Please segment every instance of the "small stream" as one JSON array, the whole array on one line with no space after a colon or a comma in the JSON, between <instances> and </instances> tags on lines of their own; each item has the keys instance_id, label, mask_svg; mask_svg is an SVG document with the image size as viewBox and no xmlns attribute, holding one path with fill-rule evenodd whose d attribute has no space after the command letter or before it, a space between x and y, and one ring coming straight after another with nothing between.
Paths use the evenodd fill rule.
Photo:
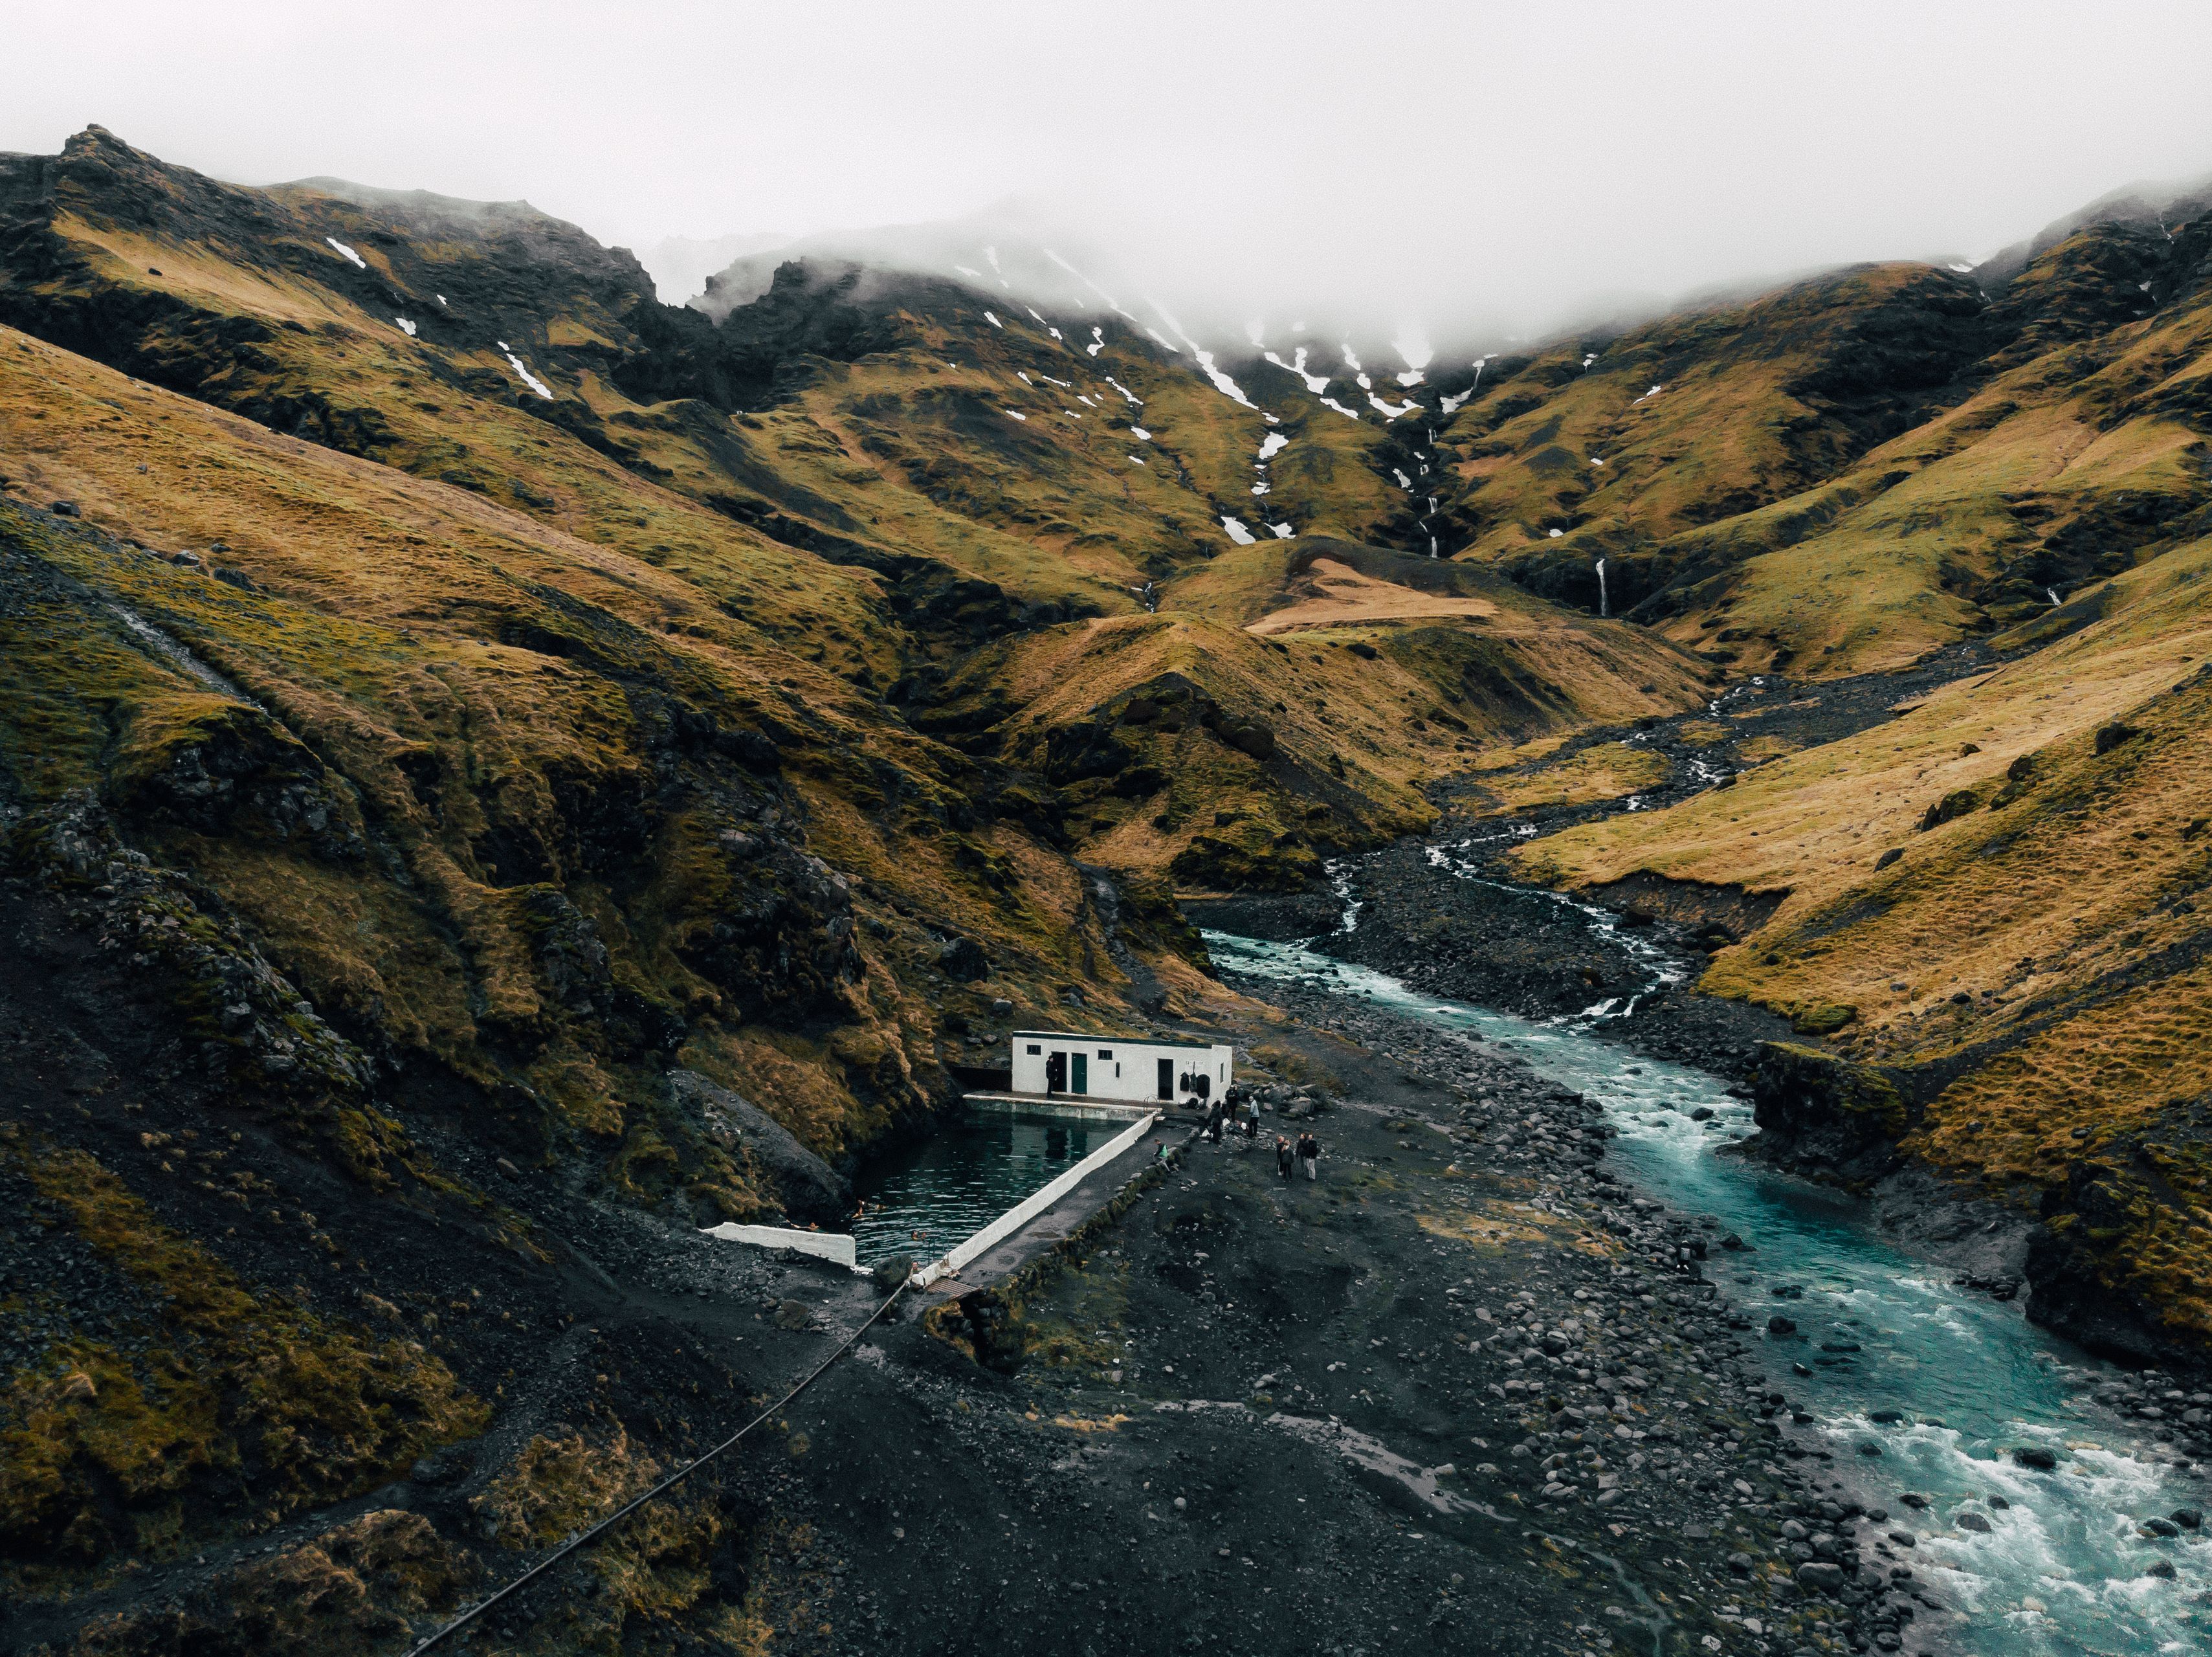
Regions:
<instances>
[{"instance_id":1,"label":"small stream","mask_svg":"<svg viewBox=\"0 0 2212 1657\"><path fill-rule=\"evenodd\" d=\"M1620 1175L1680 1211L1709 1216L1752 1246L1741 1253L1716 1252L1705 1269L1759 1326L1778 1312L1798 1325L1794 1336L1759 1335L1775 1384L1814 1414L1841 1471L1872 1484L1891 1527L1912 1531L1911 1569L1965 1618L1939 1637L1948 1650L2007 1654L2202 1653L2212 1648L2212 1536L2185 1528L2171 1539L2143 1537L2141 1521L2205 1507L2209 1487L2088 1397L2090 1387L2115 1372L2028 1323L2021 1308L1951 1287L1942 1267L1906 1256L1876 1233L1858 1201L1776 1175L1715 1150L1753 1131L1750 1111L1708 1072L1643 1057L1592 1033L1612 1007L1547 1024L1418 994L1394 978L1303 947L1206 932L1216 965L1231 973L1307 984L1483 1041L1601 1104L1618 1135L1608 1154ZM2057 1456L2056 1471L2032 1471L2010 1459L2014 1447L2041 1447ZM1919 1512L1898 1499L1909 1491L1928 1498ZM2172 1579L2145 1574L2162 1562Z\"/></svg>"}]
</instances>

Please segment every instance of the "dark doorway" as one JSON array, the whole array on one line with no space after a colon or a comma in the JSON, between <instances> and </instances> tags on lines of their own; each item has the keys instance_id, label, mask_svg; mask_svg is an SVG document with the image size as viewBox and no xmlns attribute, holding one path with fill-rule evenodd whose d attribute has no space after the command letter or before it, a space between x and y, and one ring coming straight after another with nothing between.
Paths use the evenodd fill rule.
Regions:
<instances>
[{"instance_id":1,"label":"dark doorway","mask_svg":"<svg viewBox=\"0 0 2212 1657\"><path fill-rule=\"evenodd\" d=\"M1070 1091L1078 1095L1088 1095L1088 1054L1078 1052L1072 1056L1072 1081Z\"/></svg>"},{"instance_id":2,"label":"dark doorway","mask_svg":"<svg viewBox=\"0 0 2212 1657\"><path fill-rule=\"evenodd\" d=\"M1175 1097L1175 1074L1173 1060L1164 1057L1158 1060L1157 1085L1157 1097L1162 1100L1172 1101Z\"/></svg>"},{"instance_id":3,"label":"dark doorway","mask_svg":"<svg viewBox=\"0 0 2212 1657\"><path fill-rule=\"evenodd\" d=\"M1066 1091L1067 1079L1066 1055L1060 1051L1048 1054L1046 1069L1047 1089L1048 1093L1060 1093Z\"/></svg>"}]
</instances>

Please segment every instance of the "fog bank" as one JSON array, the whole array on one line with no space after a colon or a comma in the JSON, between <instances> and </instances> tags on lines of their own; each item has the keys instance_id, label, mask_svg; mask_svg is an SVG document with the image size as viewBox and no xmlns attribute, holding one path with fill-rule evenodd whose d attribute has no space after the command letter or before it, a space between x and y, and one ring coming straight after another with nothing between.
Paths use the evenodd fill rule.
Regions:
<instances>
[{"instance_id":1,"label":"fog bank","mask_svg":"<svg viewBox=\"0 0 2212 1657\"><path fill-rule=\"evenodd\" d=\"M951 3L536 5L179 9L118 0L96 31L51 9L10 20L11 95L0 113L0 149L49 150L92 120L165 157L246 182L324 174L466 198L528 201L643 255L679 288L714 254L678 245L879 225L1042 225L1069 262L1152 295L1196 331L1355 318L1370 337L1414 326L1438 341L1535 332L1599 308L1853 260L1898 257L1977 260L2133 179L2201 174L2212 159L2197 88L2212 70L2212 9L2167 3L1694 7L1130 3L1107 9Z\"/></svg>"}]
</instances>

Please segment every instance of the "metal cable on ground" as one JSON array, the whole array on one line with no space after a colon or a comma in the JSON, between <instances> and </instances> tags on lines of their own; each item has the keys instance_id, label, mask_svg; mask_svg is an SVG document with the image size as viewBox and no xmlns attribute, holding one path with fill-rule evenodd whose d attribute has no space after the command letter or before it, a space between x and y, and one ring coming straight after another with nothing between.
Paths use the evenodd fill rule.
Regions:
<instances>
[{"instance_id":1,"label":"metal cable on ground","mask_svg":"<svg viewBox=\"0 0 2212 1657\"><path fill-rule=\"evenodd\" d=\"M784 1395L726 1439L590 1528L568 1540L549 1556L431 1633L410 1649L410 1657L429 1650L477 1620L570 1556L586 1547L629 1515L736 1445L746 1434L783 1410L840 1358L898 1301L909 1285L902 1282L851 1335Z\"/></svg>"}]
</instances>

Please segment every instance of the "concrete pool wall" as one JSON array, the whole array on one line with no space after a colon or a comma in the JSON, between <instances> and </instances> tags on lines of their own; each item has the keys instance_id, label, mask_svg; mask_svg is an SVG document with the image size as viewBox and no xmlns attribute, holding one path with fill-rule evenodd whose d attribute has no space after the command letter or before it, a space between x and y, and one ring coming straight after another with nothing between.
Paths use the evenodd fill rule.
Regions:
<instances>
[{"instance_id":1,"label":"concrete pool wall","mask_svg":"<svg viewBox=\"0 0 2212 1657\"><path fill-rule=\"evenodd\" d=\"M1121 1124L1122 1130L910 1276L910 1282L921 1288L954 1274L1014 1234L1054 1206L1095 1172L1121 1156L1146 1136L1162 1112L1138 1106L994 1093L966 1095L963 1106L971 1113L1082 1123L1093 1128ZM772 1249L791 1249L864 1274L869 1269L858 1260L858 1240L851 1234L727 1222L702 1229L702 1234L721 1240Z\"/></svg>"},{"instance_id":2,"label":"concrete pool wall","mask_svg":"<svg viewBox=\"0 0 2212 1657\"><path fill-rule=\"evenodd\" d=\"M1147 1135L1160 1112L1128 1106L1055 1105L1051 1109L1085 1113L1111 1114L1129 1121L1130 1125L1018 1204L915 1274L913 1281L922 1288L956 1272L1047 1210L1095 1170L1118 1157ZM1030 1102L1001 1097L970 1101L985 1108L1035 1108Z\"/></svg>"}]
</instances>

